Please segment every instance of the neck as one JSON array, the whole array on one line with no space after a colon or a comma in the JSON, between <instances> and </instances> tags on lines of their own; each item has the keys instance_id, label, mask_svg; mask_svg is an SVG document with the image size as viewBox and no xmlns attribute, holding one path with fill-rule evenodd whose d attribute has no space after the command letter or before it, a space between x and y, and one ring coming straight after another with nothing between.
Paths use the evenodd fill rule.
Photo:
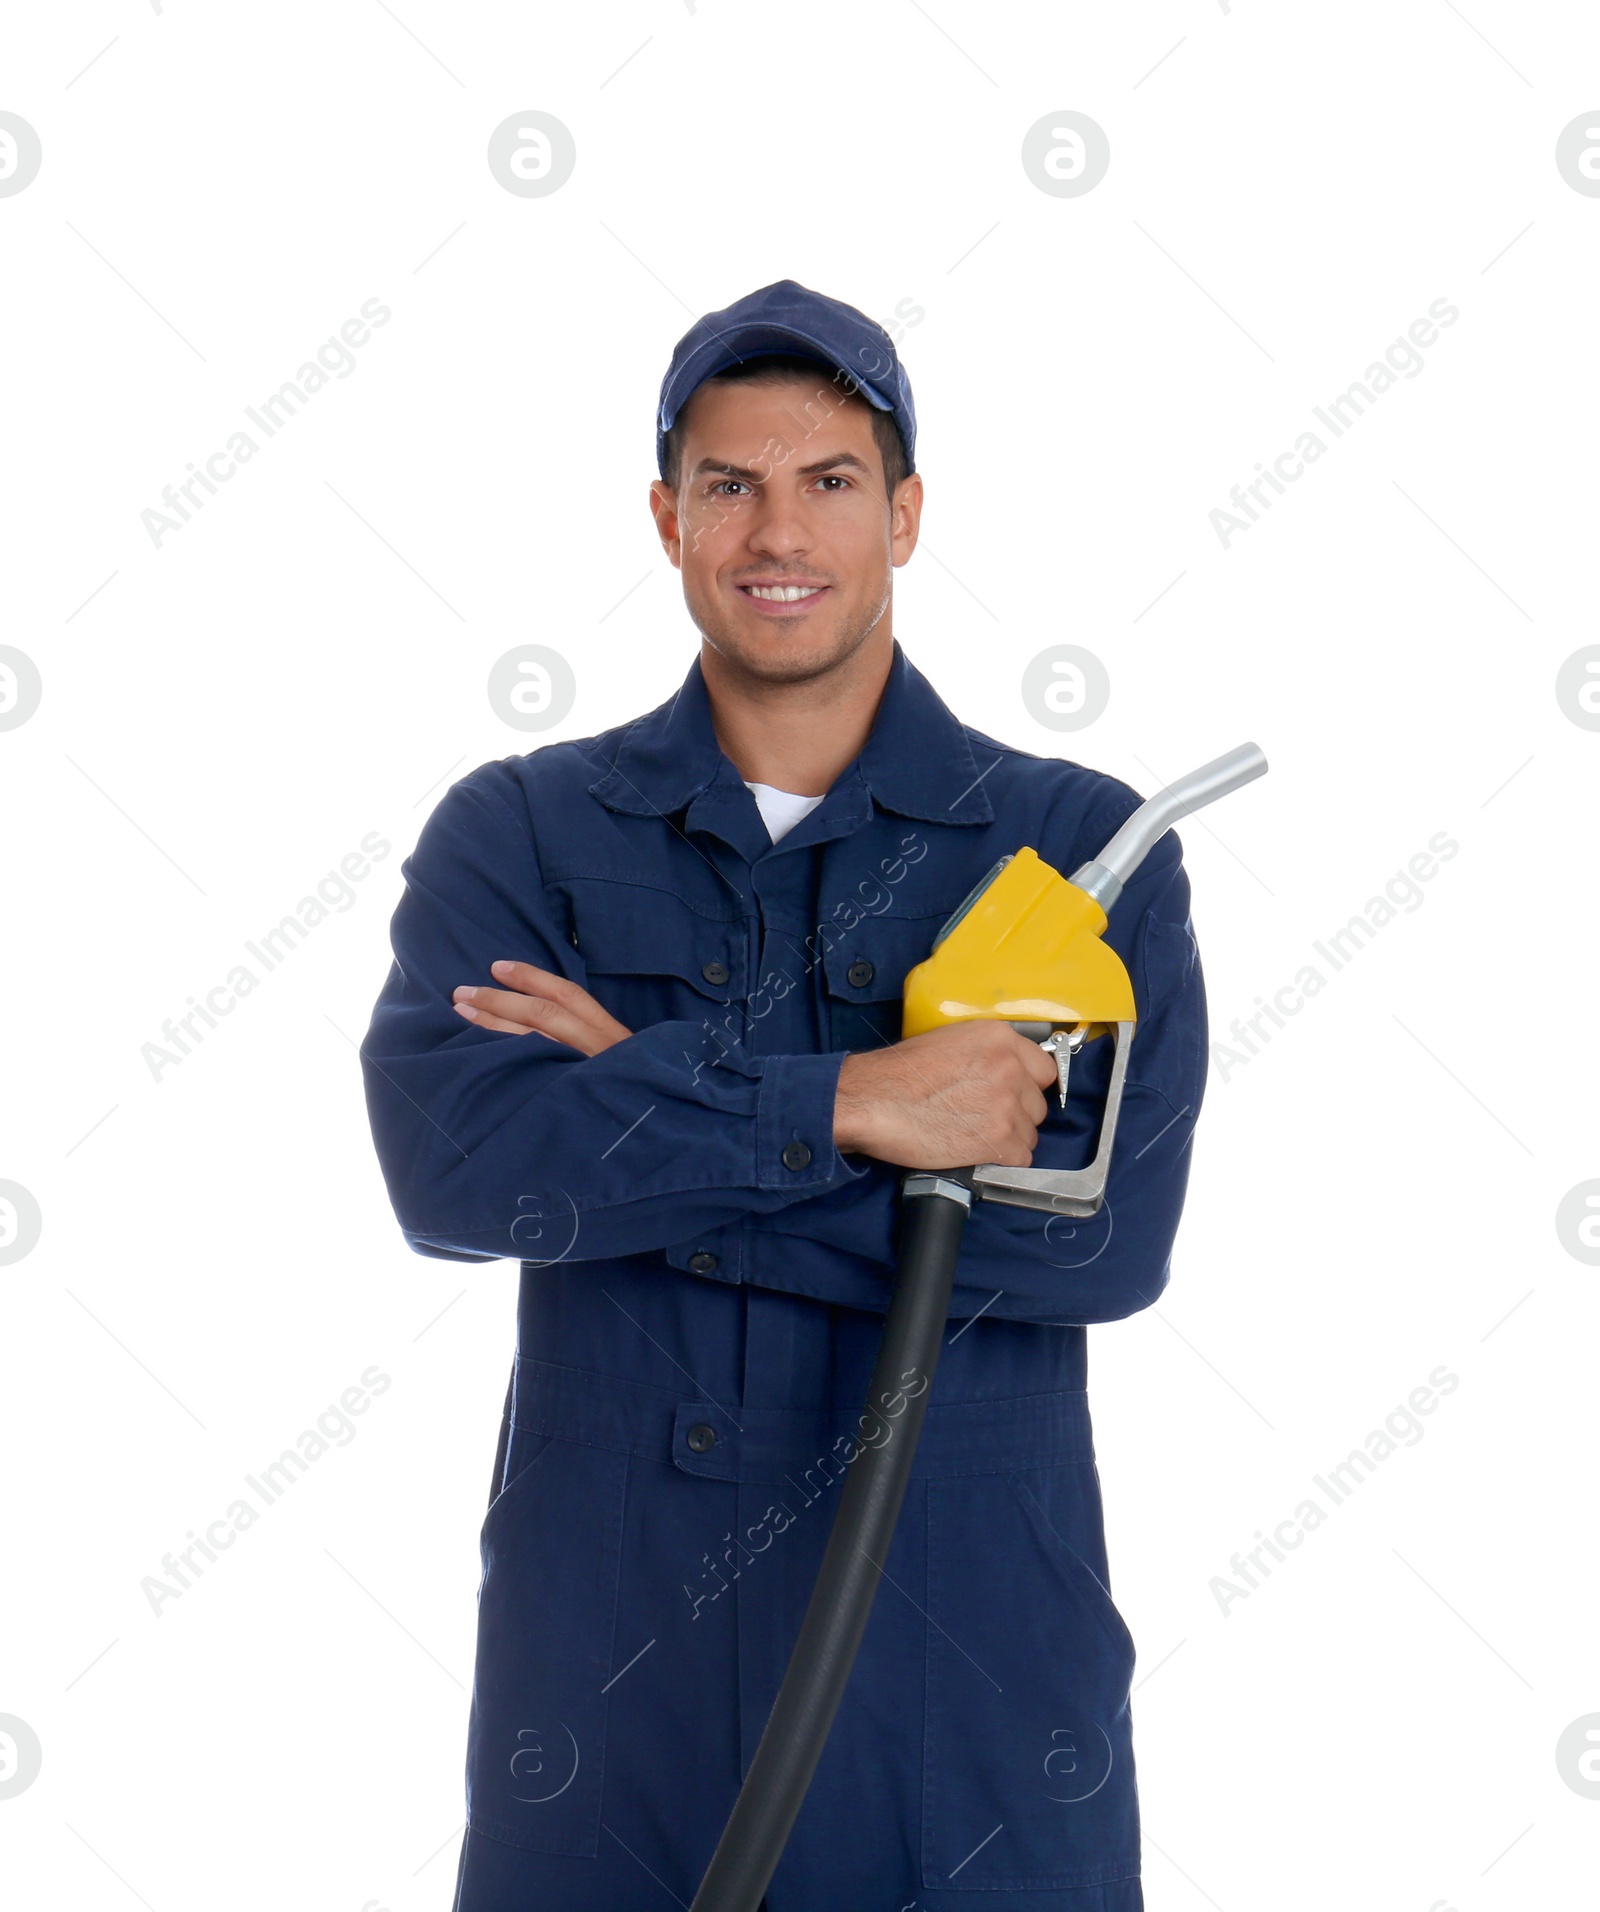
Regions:
<instances>
[{"instance_id":1,"label":"neck","mask_svg":"<svg viewBox=\"0 0 1600 1912\"><path fill-rule=\"evenodd\" d=\"M851 654L820 675L800 681L772 682L738 672L723 654L702 642L701 663L718 744L744 780L771 785L800 796L824 795L867 742L893 658L893 641L887 616Z\"/></svg>"}]
</instances>

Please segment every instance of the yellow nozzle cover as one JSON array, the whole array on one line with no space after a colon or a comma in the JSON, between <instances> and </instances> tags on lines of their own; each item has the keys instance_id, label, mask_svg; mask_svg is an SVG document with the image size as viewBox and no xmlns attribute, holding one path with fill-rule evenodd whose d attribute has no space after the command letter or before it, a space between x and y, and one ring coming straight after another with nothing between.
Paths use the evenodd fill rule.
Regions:
<instances>
[{"instance_id":1,"label":"yellow nozzle cover","mask_svg":"<svg viewBox=\"0 0 1600 1912\"><path fill-rule=\"evenodd\" d=\"M1100 939L1108 921L1098 902L1024 847L999 870L931 954L906 977L903 992L903 1036L910 1037L953 1022L974 1019L1047 1022L1060 1026L1103 1025L1136 1020L1132 984L1120 957Z\"/></svg>"}]
</instances>

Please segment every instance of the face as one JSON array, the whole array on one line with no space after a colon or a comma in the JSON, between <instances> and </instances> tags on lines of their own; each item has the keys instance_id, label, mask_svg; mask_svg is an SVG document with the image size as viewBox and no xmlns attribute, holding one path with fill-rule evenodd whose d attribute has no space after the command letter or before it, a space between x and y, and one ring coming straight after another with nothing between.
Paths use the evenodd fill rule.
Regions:
<instances>
[{"instance_id":1,"label":"face","mask_svg":"<svg viewBox=\"0 0 1600 1912\"><path fill-rule=\"evenodd\" d=\"M915 547L922 494L920 479L912 474L888 500L869 407L820 377L773 384L707 382L694 393L683 413L683 445L676 491L659 480L651 488L652 511L666 552L682 574L687 607L706 642L739 674L770 682L792 682L818 676L841 664L877 631L888 636L892 569L906 562Z\"/></svg>"}]
</instances>

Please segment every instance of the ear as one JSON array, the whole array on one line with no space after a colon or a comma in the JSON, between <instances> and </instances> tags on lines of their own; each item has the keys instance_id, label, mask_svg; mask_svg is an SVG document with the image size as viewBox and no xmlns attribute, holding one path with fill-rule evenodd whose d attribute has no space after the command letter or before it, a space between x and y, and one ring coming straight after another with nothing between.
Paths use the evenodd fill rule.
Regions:
<instances>
[{"instance_id":1,"label":"ear","mask_svg":"<svg viewBox=\"0 0 1600 1912\"><path fill-rule=\"evenodd\" d=\"M662 546L674 568L681 568L682 545L681 540L681 526L675 490L662 480L656 480L650 484L650 508Z\"/></svg>"},{"instance_id":2,"label":"ear","mask_svg":"<svg viewBox=\"0 0 1600 1912\"><path fill-rule=\"evenodd\" d=\"M923 500L923 487L919 474L913 473L904 478L896 489L891 505L891 536L892 564L897 567L904 565L915 550L918 541Z\"/></svg>"}]
</instances>

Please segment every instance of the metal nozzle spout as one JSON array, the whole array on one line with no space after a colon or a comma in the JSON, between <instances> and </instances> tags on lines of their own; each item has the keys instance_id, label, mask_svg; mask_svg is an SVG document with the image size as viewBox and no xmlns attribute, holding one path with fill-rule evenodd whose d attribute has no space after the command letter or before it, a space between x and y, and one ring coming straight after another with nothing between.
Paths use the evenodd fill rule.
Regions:
<instances>
[{"instance_id":1,"label":"metal nozzle spout","mask_svg":"<svg viewBox=\"0 0 1600 1912\"><path fill-rule=\"evenodd\" d=\"M1161 837L1179 820L1265 774L1269 766L1262 750L1255 743L1245 743L1179 779L1151 797L1122 825L1096 859L1079 867L1070 880L1108 912L1137 868Z\"/></svg>"}]
</instances>

